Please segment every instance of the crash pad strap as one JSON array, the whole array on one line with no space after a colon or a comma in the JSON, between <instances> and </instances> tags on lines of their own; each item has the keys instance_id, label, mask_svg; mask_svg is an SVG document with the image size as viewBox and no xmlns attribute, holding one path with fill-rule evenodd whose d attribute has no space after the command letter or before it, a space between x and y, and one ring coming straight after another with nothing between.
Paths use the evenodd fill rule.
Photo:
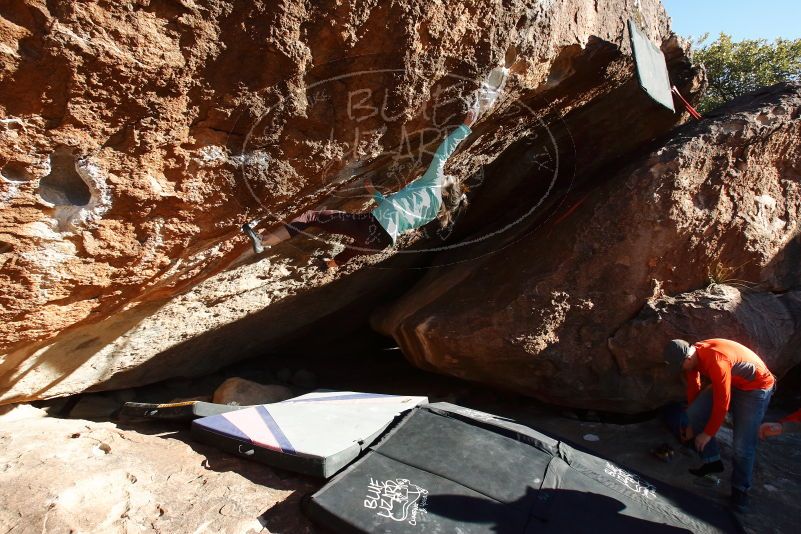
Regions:
<instances>
[{"instance_id":1,"label":"crash pad strap","mask_svg":"<svg viewBox=\"0 0 801 534\"><path fill-rule=\"evenodd\" d=\"M702 116L683 96L674 84L671 88L672 93L677 96L691 116L697 120L701 120Z\"/></svg>"}]
</instances>

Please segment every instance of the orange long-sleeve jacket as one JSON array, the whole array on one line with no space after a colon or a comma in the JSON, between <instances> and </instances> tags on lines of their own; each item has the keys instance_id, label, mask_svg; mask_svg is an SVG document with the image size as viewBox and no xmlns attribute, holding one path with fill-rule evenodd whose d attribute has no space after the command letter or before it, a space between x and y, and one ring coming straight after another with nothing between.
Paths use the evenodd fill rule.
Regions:
<instances>
[{"instance_id":1,"label":"orange long-sleeve jacket","mask_svg":"<svg viewBox=\"0 0 801 534\"><path fill-rule=\"evenodd\" d=\"M701 390L701 376L707 377L711 385L713 399L711 415L703 431L710 436L714 436L722 424L729 408L732 387L746 391L772 388L776 380L765 364L753 351L734 341L723 339L709 339L695 343L698 364L696 370L686 372L687 390L686 389L688 403L692 402L698 395Z\"/></svg>"}]
</instances>

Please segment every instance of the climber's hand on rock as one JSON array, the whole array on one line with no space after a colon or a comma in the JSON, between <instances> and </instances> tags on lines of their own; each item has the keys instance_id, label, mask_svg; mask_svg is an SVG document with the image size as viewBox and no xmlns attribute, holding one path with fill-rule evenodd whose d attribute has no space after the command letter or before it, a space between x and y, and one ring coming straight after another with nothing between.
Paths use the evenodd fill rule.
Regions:
<instances>
[{"instance_id":1,"label":"climber's hand on rock","mask_svg":"<svg viewBox=\"0 0 801 534\"><path fill-rule=\"evenodd\" d=\"M377 191L373 184L371 179L367 177L364 181L364 186L366 191L371 195L375 194Z\"/></svg>"}]
</instances>

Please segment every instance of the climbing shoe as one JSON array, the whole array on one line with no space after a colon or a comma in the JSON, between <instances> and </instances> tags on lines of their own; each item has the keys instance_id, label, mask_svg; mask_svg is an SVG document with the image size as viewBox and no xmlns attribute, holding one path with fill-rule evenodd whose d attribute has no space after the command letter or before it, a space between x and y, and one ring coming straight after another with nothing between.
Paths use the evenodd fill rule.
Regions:
<instances>
[{"instance_id":1,"label":"climbing shoe","mask_svg":"<svg viewBox=\"0 0 801 534\"><path fill-rule=\"evenodd\" d=\"M244 234L250 239L253 250L256 254L260 254L264 251L264 247L262 243L261 237L257 234L250 223L246 222L242 226L241 228Z\"/></svg>"},{"instance_id":2,"label":"climbing shoe","mask_svg":"<svg viewBox=\"0 0 801 534\"><path fill-rule=\"evenodd\" d=\"M698 477L703 477L707 475L713 474L720 473L724 471L724 467L722 461L718 460L716 461L704 463L700 468L689 469L690 473Z\"/></svg>"}]
</instances>

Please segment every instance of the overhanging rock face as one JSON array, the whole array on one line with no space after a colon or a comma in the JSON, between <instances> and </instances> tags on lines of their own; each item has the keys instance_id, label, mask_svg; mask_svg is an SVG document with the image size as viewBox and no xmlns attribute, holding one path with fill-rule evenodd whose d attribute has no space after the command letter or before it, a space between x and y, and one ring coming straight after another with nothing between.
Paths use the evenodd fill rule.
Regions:
<instances>
[{"instance_id":1,"label":"overhanging rock face","mask_svg":"<svg viewBox=\"0 0 801 534\"><path fill-rule=\"evenodd\" d=\"M635 17L646 35L666 52L673 81L691 95L701 86L680 45L670 35L667 16L658 1L452 2L435 5L412 2L343 4L337 2L287 3L217 0L202 3L149 1L95 4L17 0L0 5L0 163L0 402L58 396L95 388L125 387L179 375L200 374L263 351L344 309L365 311L388 288L396 288L408 270L368 270L359 261L334 277L308 267L311 259L338 245L302 238L275 249L258 263L234 268L232 264L248 246L237 230L243 221L264 216L272 223L323 203L330 208L366 209L369 200L356 192L367 175L388 191L398 188L424 166L437 138L460 120L468 97L494 66L505 65L512 69L504 101L476 126L473 137L448 170L461 180L475 175L511 145L616 92L628 95L625 112L640 119L637 128L626 127L625 143L618 151L606 143L594 163L609 161L668 130L680 120L629 90L634 76L625 21ZM586 129L575 132L575 146L595 147L600 136L589 116ZM398 268L421 262L423 255L403 255L392 260Z\"/></svg>"},{"instance_id":2,"label":"overhanging rock face","mask_svg":"<svg viewBox=\"0 0 801 534\"><path fill-rule=\"evenodd\" d=\"M411 362L423 368L505 387L561 405L626 412L646 411L683 394L678 377L666 375L661 355L663 345L672 337L695 339L730 336L756 348L779 376L798 361L799 312L795 290L801 285L799 224L801 219L801 85L780 85L742 98L704 121L681 127L665 145L595 182L604 184L574 197L553 218L505 248L478 261L459 263L433 271L393 305L374 315L373 326L395 338ZM682 295L708 286L710 281L737 286L733 293ZM445 265L459 258L443 255L436 262ZM775 319L768 325L763 320L767 314Z\"/></svg>"}]
</instances>

